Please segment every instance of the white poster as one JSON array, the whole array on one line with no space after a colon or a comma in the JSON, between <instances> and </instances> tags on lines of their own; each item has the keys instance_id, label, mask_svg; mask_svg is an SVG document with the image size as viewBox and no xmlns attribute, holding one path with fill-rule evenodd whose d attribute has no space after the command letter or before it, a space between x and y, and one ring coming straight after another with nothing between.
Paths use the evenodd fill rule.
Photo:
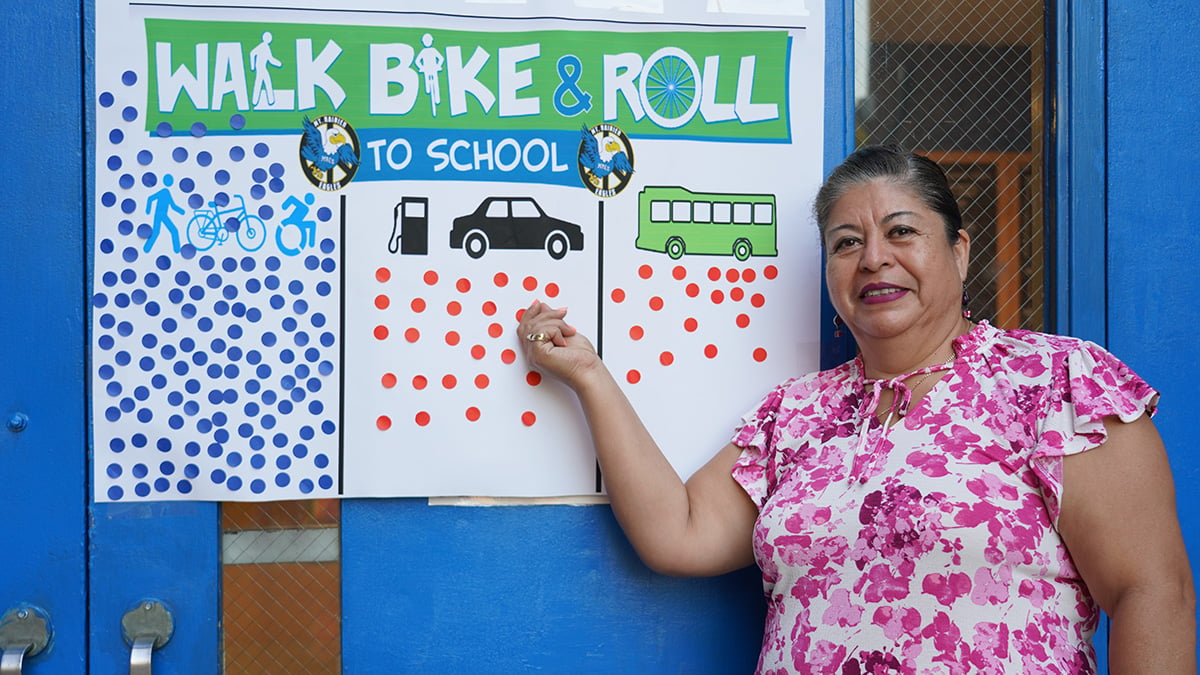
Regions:
<instances>
[{"instance_id":1,"label":"white poster","mask_svg":"<svg viewBox=\"0 0 1200 675\"><path fill-rule=\"evenodd\" d=\"M92 269L92 365L96 500L272 500L323 497L587 495L604 491L580 408L568 390L527 367L516 330L519 313L536 299L569 309L569 321L592 339L678 472L688 477L726 442L741 414L782 379L817 367L820 255L810 208L822 171L824 16L819 0L755 7L671 9L646 2L630 11L556 4L553 18L517 3L433 3L427 13L363 1L352 6L300 1L261 7L171 6L97 0L94 81L95 206Z\"/></svg>"}]
</instances>

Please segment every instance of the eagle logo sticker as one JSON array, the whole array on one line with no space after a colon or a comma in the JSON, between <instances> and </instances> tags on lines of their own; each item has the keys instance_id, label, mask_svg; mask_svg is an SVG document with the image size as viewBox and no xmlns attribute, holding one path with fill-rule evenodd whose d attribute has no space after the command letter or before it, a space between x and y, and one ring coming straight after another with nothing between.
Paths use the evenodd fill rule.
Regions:
<instances>
[{"instance_id":1,"label":"eagle logo sticker","mask_svg":"<svg viewBox=\"0 0 1200 675\"><path fill-rule=\"evenodd\" d=\"M584 185L593 193L600 197L611 197L622 191L630 182L634 169L634 156L631 144L627 136L616 126L609 124L600 124L589 129L585 127L581 129L581 140L578 151L579 173Z\"/></svg>"},{"instance_id":2,"label":"eagle logo sticker","mask_svg":"<svg viewBox=\"0 0 1200 675\"><path fill-rule=\"evenodd\" d=\"M311 121L305 116L302 136L299 148L299 160L305 176L316 188L326 191L336 191L342 189L353 179L360 162L360 150L358 137L351 125L343 118L333 115L325 115Z\"/></svg>"}]
</instances>

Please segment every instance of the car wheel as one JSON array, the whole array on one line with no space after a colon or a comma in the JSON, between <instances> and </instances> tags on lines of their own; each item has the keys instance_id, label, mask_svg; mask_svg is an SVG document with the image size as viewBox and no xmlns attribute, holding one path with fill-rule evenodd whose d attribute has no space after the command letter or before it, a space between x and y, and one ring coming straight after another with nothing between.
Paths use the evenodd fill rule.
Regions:
<instances>
[{"instance_id":1,"label":"car wheel","mask_svg":"<svg viewBox=\"0 0 1200 675\"><path fill-rule=\"evenodd\" d=\"M489 247L489 243L486 235L482 232L476 230L467 234L463 242L463 247L470 257L476 259L481 258L487 251Z\"/></svg>"},{"instance_id":2,"label":"car wheel","mask_svg":"<svg viewBox=\"0 0 1200 675\"><path fill-rule=\"evenodd\" d=\"M733 246L733 254L737 260L744 262L750 258L752 253L751 243L744 239L738 239Z\"/></svg>"},{"instance_id":3,"label":"car wheel","mask_svg":"<svg viewBox=\"0 0 1200 675\"><path fill-rule=\"evenodd\" d=\"M672 237L666 242L665 251L670 258L676 260L680 259L685 254L685 246L683 240L678 237Z\"/></svg>"},{"instance_id":4,"label":"car wheel","mask_svg":"<svg viewBox=\"0 0 1200 675\"><path fill-rule=\"evenodd\" d=\"M551 233L547 238L545 242L545 247L549 255L554 259L562 259L566 254L569 249L569 242L566 236L561 232L556 231Z\"/></svg>"}]
</instances>

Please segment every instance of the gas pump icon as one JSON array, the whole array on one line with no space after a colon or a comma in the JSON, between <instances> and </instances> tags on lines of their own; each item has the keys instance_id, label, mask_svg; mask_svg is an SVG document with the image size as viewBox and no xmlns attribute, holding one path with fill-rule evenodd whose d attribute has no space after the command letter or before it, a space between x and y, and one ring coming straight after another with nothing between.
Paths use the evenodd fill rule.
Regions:
<instances>
[{"instance_id":1,"label":"gas pump icon","mask_svg":"<svg viewBox=\"0 0 1200 675\"><path fill-rule=\"evenodd\" d=\"M401 201L394 207L393 227L388 244L389 251L394 254L427 255L428 251L428 197L402 197Z\"/></svg>"}]
</instances>

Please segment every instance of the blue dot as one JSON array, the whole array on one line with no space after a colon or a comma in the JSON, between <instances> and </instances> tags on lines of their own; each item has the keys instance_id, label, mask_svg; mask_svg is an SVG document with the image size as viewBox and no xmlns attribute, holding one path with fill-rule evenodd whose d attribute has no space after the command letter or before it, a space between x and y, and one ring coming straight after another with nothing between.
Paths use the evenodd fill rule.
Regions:
<instances>
[{"instance_id":1,"label":"blue dot","mask_svg":"<svg viewBox=\"0 0 1200 675\"><path fill-rule=\"evenodd\" d=\"M114 244L112 240L106 238L101 240L100 245L101 252L107 254L111 254L114 249Z\"/></svg>"},{"instance_id":2,"label":"blue dot","mask_svg":"<svg viewBox=\"0 0 1200 675\"><path fill-rule=\"evenodd\" d=\"M142 174L142 184L146 187L154 187L157 183L157 176L152 172L147 172Z\"/></svg>"},{"instance_id":3,"label":"blue dot","mask_svg":"<svg viewBox=\"0 0 1200 675\"><path fill-rule=\"evenodd\" d=\"M106 471L107 475L111 478L117 478L121 476L123 472L121 465L116 463L112 463L107 466Z\"/></svg>"},{"instance_id":4,"label":"blue dot","mask_svg":"<svg viewBox=\"0 0 1200 675\"><path fill-rule=\"evenodd\" d=\"M204 199L201 195L197 193L192 193L188 198L188 203L189 207L193 209L197 209L201 208L204 204Z\"/></svg>"},{"instance_id":5,"label":"blue dot","mask_svg":"<svg viewBox=\"0 0 1200 675\"><path fill-rule=\"evenodd\" d=\"M230 176L229 172L224 169L218 169L214 175L214 179L218 185L227 185L230 180Z\"/></svg>"},{"instance_id":6,"label":"blue dot","mask_svg":"<svg viewBox=\"0 0 1200 675\"><path fill-rule=\"evenodd\" d=\"M126 106L122 111L122 118L127 122L131 122L137 119L138 115L138 112L136 108L132 106Z\"/></svg>"},{"instance_id":7,"label":"blue dot","mask_svg":"<svg viewBox=\"0 0 1200 675\"><path fill-rule=\"evenodd\" d=\"M142 423L146 423L150 422L153 418L153 414L151 410L147 408L143 408L138 410L136 417Z\"/></svg>"},{"instance_id":8,"label":"blue dot","mask_svg":"<svg viewBox=\"0 0 1200 675\"><path fill-rule=\"evenodd\" d=\"M207 449L207 452L210 457L216 458L222 456L223 452L223 447L218 443L210 443Z\"/></svg>"},{"instance_id":9,"label":"blue dot","mask_svg":"<svg viewBox=\"0 0 1200 675\"><path fill-rule=\"evenodd\" d=\"M136 402L130 397L126 397L121 399L118 406L122 412L127 413L132 412L136 406Z\"/></svg>"},{"instance_id":10,"label":"blue dot","mask_svg":"<svg viewBox=\"0 0 1200 675\"><path fill-rule=\"evenodd\" d=\"M319 221L323 222L327 222L331 219L332 215L332 211L327 207L320 207L317 211L317 217ZM326 251L324 252L328 253L331 251ZM322 245L322 249L324 248Z\"/></svg>"},{"instance_id":11,"label":"blue dot","mask_svg":"<svg viewBox=\"0 0 1200 675\"><path fill-rule=\"evenodd\" d=\"M240 477L235 476L231 476L227 481L226 485L229 490L234 491L238 491L242 486L242 481Z\"/></svg>"},{"instance_id":12,"label":"blue dot","mask_svg":"<svg viewBox=\"0 0 1200 675\"><path fill-rule=\"evenodd\" d=\"M274 212L273 208L271 206L264 204L259 207L258 211L258 215L264 220L270 220L273 218Z\"/></svg>"},{"instance_id":13,"label":"blue dot","mask_svg":"<svg viewBox=\"0 0 1200 675\"><path fill-rule=\"evenodd\" d=\"M219 390L215 389L209 391L208 395L208 399L210 403L215 404L219 404L223 398L223 393Z\"/></svg>"},{"instance_id":14,"label":"blue dot","mask_svg":"<svg viewBox=\"0 0 1200 675\"><path fill-rule=\"evenodd\" d=\"M114 102L114 96L109 92L103 92L98 96L98 101L101 106L105 108L111 107Z\"/></svg>"},{"instance_id":15,"label":"blue dot","mask_svg":"<svg viewBox=\"0 0 1200 675\"><path fill-rule=\"evenodd\" d=\"M196 426L198 431L204 434L209 433L213 428L212 421L208 419L203 418L198 420ZM193 403L190 400L189 403Z\"/></svg>"},{"instance_id":16,"label":"blue dot","mask_svg":"<svg viewBox=\"0 0 1200 675\"><path fill-rule=\"evenodd\" d=\"M190 463L185 466L184 471L184 475L190 478L195 478L199 476L199 466Z\"/></svg>"},{"instance_id":17,"label":"blue dot","mask_svg":"<svg viewBox=\"0 0 1200 675\"><path fill-rule=\"evenodd\" d=\"M198 456L201 452L201 448L198 442L194 441L189 441L185 446L184 450L186 455L192 457Z\"/></svg>"},{"instance_id":18,"label":"blue dot","mask_svg":"<svg viewBox=\"0 0 1200 675\"><path fill-rule=\"evenodd\" d=\"M261 494L265 491L266 487L265 481L261 479L254 479L250 485L250 489L253 493L257 494Z\"/></svg>"},{"instance_id":19,"label":"blue dot","mask_svg":"<svg viewBox=\"0 0 1200 675\"><path fill-rule=\"evenodd\" d=\"M96 293L93 299L93 305L98 308L102 308L106 306L108 302L107 296L102 293ZM117 282L114 278L113 283Z\"/></svg>"},{"instance_id":20,"label":"blue dot","mask_svg":"<svg viewBox=\"0 0 1200 675\"><path fill-rule=\"evenodd\" d=\"M273 415L267 414L262 416L260 420L260 425L265 429L270 429L275 427L276 421Z\"/></svg>"},{"instance_id":21,"label":"blue dot","mask_svg":"<svg viewBox=\"0 0 1200 675\"><path fill-rule=\"evenodd\" d=\"M286 399L281 399L278 403L277 408L280 413L284 415L287 415L291 413L293 409L293 404L290 400Z\"/></svg>"},{"instance_id":22,"label":"blue dot","mask_svg":"<svg viewBox=\"0 0 1200 675\"><path fill-rule=\"evenodd\" d=\"M106 329L111 329L115 324L115 317L111 314L105 313L100 316L99 320L100 326Z\"/></svg>"},{"instance_id":23,"label":"blue dot","mask_svg":"<svg viewBox=\"0 0 1200 675\"><path fill-rule=\"evenodd\" d=\"M285 301L283 297L279 295L274 295L270 297L269 303L272 308L277 310L282 308L285 304Z\"/></svg>"},{"instance_id":24,"label":"blue dot","mask_svg":"<svg viewBox=\"0 0 1200 675\"><path fill-rule=\"evenodd\" d=\"M162 389L166 387L167 381L166 377L160 373L156 373L151 379L151 385L156 389Z\"/></svg>"},{"instance_id":25,"label":"blue dot","mask_svg":"<svg viewBox=\"0 0 1200 675\"><path fill-rule=\"evenodd\" d=\"M260 200L266 196L266 190L262 186L257 184L252 186L251 187L249 192L251 197L256 200Z\"/></svg>"},{"instance_id":26,"label":"blue dot","mask_svg":"<svg viewBox=\"0 0 1200 675\"><path fill-rule=\"evenodd\" d=\"M228 421L228 417L224 412L218 411L212 417L214 424L223 427Z\"/></svg>"},{"instance_id":27,"label":"blue dot","mask_svg":"<svg viewBox=\"0 0 1200 675\"><path fill-rule=\"evenodd\" d=\"M253 149L255 156L261 158L265 158L269 153L269 148L266 143L262 143L260 142L255 145Z\"/></svg>"},{"instance_id":28,"label":"blue dot","mask_svg":"<svg viewBox=\"0 0 1200 675\"><path fill-rule=\"evenodd\" d=\"M194 191L195 187L195 184L192 178L186 177L180 180L178 184L180 190L186 193L190 193Z\"/></svg>"},{"instance_id":29,"label":"blue dot","mask_svg":"<svg viewBox=\"0 0 1200 675\"><path fill-rule=\"evenodd\" d=\"M236 365L232 364L228 364L224 369L224 374L226 378L232 379L236 378L239 374L239 369Z\"/></svg>"},{"instance_id":30,"label":"blue dot","mask_svg":"<svg viewBox=\"0 0 1200 675\"><path fill-rule=\"evenodd\" d=\"M197 138L202 137L207 133L207 129L206 125L202 122L197 121L191 125L190 132L192 136Z\"/></svg>"},{"instance_id":31,"label":"blue dot","mask_svg":"<svg viewBox=\"0 0 1200 675\"><path fill-rule=\"evenodd\" d=\"M142 345L148 349L153 349L157 344L157 338L154 334L148 333L142 336Z\"/></svg>"},{"instance_id":32,"label":"blue dot","mask_svg":"<svg viewBox=\"0 0 1200 675\"><path fill-rule=\"evenodd\" d=\"M209 377L213 379L217 378L221 376L222 371L221 367L217 364L213 363L208 366L206 372Z\"/></svg>"},{"instance_id":33,"label":"blue dot","mask_svg":"<svg viewBox=\"0 0 1200 675\"><path fill-rule=\"evenodd\" d=\"M217 205L222 207L227 206L230 202L230 198L228 194L222 191L215 194L213 200ZM229 228L227 223L227 228L232 231L238 229L235 227Z\"/></svg>"},{"instance_id":34,"label":"blue dot","mask_svg":"<svg viewBox=\"0 0 1200 675\"><path fill-rule=\"evenodd\" d=\"M256 323L261 320L262 316L262 312L256 307L252 307L246 310L246 319L252 323Z\"/></svg>"},{"instance_id":35,"label":"blue dot","mask_svg":"<svg viewBox=\"0 0 1200 675\"><path fill-rule=\"evenodd\" d=\"M128 198L121 201L121 212L128 214L132 214L137 208L137 202L132 199Z\"/></svg>"},{"instance_id":36,"label":"blue dot","mask_svg":"<svg viewBox=\"0 0 1200 675\"><path fill-rule=\"evenodd\" d=\"M211 472L210 477L213 483L218 484L224 483L226 479L226 475L224 471L220 469L216 469Z\"/></svg>"},{"instance_id":37,"label":"blue dot","mask_svg":"<svg viewBox=\"0 0 1200 675\"><path fill-rule=\"evenodd\" d=\"M256 350L252 349L246 353L246 362L256 366L260 362L262 358L261 353Z\"/></svg>"},{"instance_id":38,"label":"blue dot","mask_svg":"<svg viewBox=\"0 0 1200 675\"><path fill-rule=\"evenodd\" d=\"M332 273L336 268L336 261L332 258L326 258L322 260L321 267L322 270L327 273Z\"/></svg>"},{"instance_id":39,"label":"blue dot","mask_svg":"<svg viewBox=\"0 0 1200 675\"><path fill-rule=\"evenodd\" d=\"M236 162L239 162L244 159L245 155L245 149L240 146L234 146L230 148L229 155L230 159Z\"/></svg>"},{"instance_id":40,"label":"blue dot","mask_svg":"<svg viewBox=\"0 0 1200 675\"><path fill-rule=\"evenodd\" d=\"M167 491L170 487L170 482L167 478L161 477L156 479L154 483L154 489L159 492L163 492Z\"/></svg>"},{"instance_id":41,"label":"blue dot","mask_svg":"<svg viewBox=\"0 0 1200 675\"><path fill-rule=\"evenodd\" d=\"M218 274L214 273L207 276L206 280L206 284L209 288L214 289L218 288L222 283L222 277Z\"/></svg>"},{"instance_id":42,"label":"blue dot","mask_svg":"<svg viewBox=\"0 0 1200 675\"><path fill-rule=\"evenodd\" d=\"M333 482L331 477L327 475L322 475L319 480L319 484L322 489L331 489Z\"/></svg>"},{"instance_id":43,"label":"blue dot","mask_svg":"<svg viewBox=\"0 0 1200 675\"><path fill-rule=\"evenodd\" d=\"M164 461L160 464L159 469L160 473L168 476L173 474L175 470L174 464L168 461Z\"/></svg>"},{"instance_id":44,"label":"blue dot","mask_svg":"<svg viewBox=\"0 0 1200 675\"><path fill-rule=\"evenodd\" d=\"M256 435L250 438L249 443L250 447L254 450L261 450L265 445L265 440L260 436Z\"/></svg>"},{"instance_id":45,"label":"blue dot","mask_svg":"<svg viewBox=\"0 0 1200 675\"><path fill-rule=\"evenodd\" d=\"M213 326L213 322L211 318L207 317L201 317L197 322L197 327L203 332L208 332L212 330Z\"/></svg>"},{"instance_id":46,"label":"blue dot","mask_svg":"<svg viewBox=\"0 0 1200 675\"><path fill-rule=\"evenodd\" d=\"M119 501L123 497L124 493L122 488L118 486L110 486L107 493L108 497L110 501Z\"/></svg>"},{"instance_id":47,"label":"blue dot","mask_svg":"<svg viewBox=\"0 0 1200 675\"><path fill-rule=\"evenodd\" d=\"M240 453L232 452L226 458L227 464L231 467L235 467L240 466L242 461L242 457Z\"/></svg>"},{"instance_id":48,"label":"blue dot","mask_svg":"<svg viewBox=\"0 0 1200 675\"><path fill-rule=\"evenodd\" d=\"M189 416L195 416L199 411L199 405L196 401L190 400L186 401L183 407L184 413Z\"/></svg>"},{"instance_id":49,"label":"blue dot","mask_svg":"<svg viewBox=\"0 0 1200 675\"><path fill-rule=\"evenodd\" d=\"M185 148L180 146L175 148L172 152L172 158L178 163L185 162L189 156L189 151ZM183 180L180 183L180 188L187 192L191 192L191 189L184 189Z\"/></svg>"},{"instance_id":50,"label":"blue dot","mask_svg":"<svg viewBox=\"0 0 1200 675\"><path fill-rule=\"evenodd\" d=\"M207 255L202 256L198 262L201 268L207 271L212 270L215 266L215 259L211 255L205 254Z\"/></svg>"},{"instance_id":51,"label":"blue dot","mask_svg":"<svg viewBox=\"0 0 1200 675\"><path fill-rule=\"evenodd\" d=\"M164 344L160 351L161 358L168 360L173 358L177 355L176 348L172 345L168 344Z\"/></svg>"},{"instance_id":52,"label":"blue dot","mask_svg":"<svg viewBox=\"0 0 1200 675\"><path fill-rule=\"evenodd\" d=\"M190 337L184 336L180 341L180 349L185 352L191 352L195 347L195 341Z\"/></svg>"},{"instance_id":53,"label":"blue dot","mask_svg":"<svg viewBox=\"0 0 1200 675\"><path fill-rule=\"evenodd\" d=\"M238 295L238 291L236 287L232 285L227 285L222 289L222 293L225 298L231 300L235 299Z\"/></svg>"},{"instance_id":54,"label":"blue dot","mask_svg":"<svg viewBox=\"0 0 1200 675\"><path fill-rule=\"evenodd\" d=\"M229 122L230 128L236 131L244 128L246 123L245 117L239 113L235 113L230 118Z\"/></svg>"},{"instance_id":55,"label":"blue dot","mask_svg":"<svg viewBox=\"0 0 1200 675\"><path fill-rule=\"evenodd\" d=\"M149 389L143 385L140 385L135 388L133 393L135 398L139 401L145 401L149 396Z\"/></svg>"},{"instance_id":56,"label":"blue dot","mask_svg":"<svg viewBox=\"0 0 1200 675\"><path fill-rule=\"evenodd\" d=\"M137 162L143 166L146 166L152 163L153 159L153 153L148 150L142 149L137 155Z\"/></svg>"},{"instance_id":57,"label":"blue dot","mask_svg":"<svg viewBox=\"0 0 1200 675\"><path fill-rule=\"evenodd\" d=\"M297 326L297 322L295 318L288 316L281 322L281 325L285 331L290 332L295 330Z\"/></svg>"},{"instance_id":58,"label":"blue dot","mask_svg":"<svg viewBox=\"0 0 1200 675\"><path fill-rule=\"evenodd\" d=\"M173 133L173 127L169 122L163 121L156 126L156 134L162 138L170 137Z\"/></svg>"},{"instance_id":59,"label":"blue dot","mask_svg":"<svg viewBox=\"0 0 1200 675\"><path fill-rule=\"evenodd\" d=\"M116 202L116 195L111 192L106 192L101 195L101 201L103 206L109 207L113 206Z\"/></svg>"},{"instance_id":60,"label":"blue dot","mask_svg":"<svg viewBox=\"0 0 1200 675\"><path fill-rule=\"evenodd\" d=\"M272 405L277 399L277 395L275 391L271 390L264 390L261 397L264 403L268 405ZM264 425L267 419L264 416Z\"/></svg>"},{"instance_id":61,"label":"blue dot","mask_svg":"<svg viewBox=\"0 0 1200 675\"><path fill-rule=\"evenodd\" d=\"M119 396L122 391L122 386L119 382L113 381L106 384L106 393L110 396L114 397Z\"/></svg>"},{"instance_id":62,"label":"blue dot","mask_svg":"<svg viewBox=\"0 0 1200 675\"><path fill-rule=\"evenodd\" d=\"M185 382L185 390L190 394L194 394L198 393L201 388L199 380L193 378L189 379ZM185 411L187 407L185 404Z\"/></svg>"},{"instance_id":63,"label":"blue dot","mask_svg":"<svg viewBox=\"0 0 1200 675\"><path fill-rule=\"evenodd\" d=\"M293 351L289 349L284 349L280 351L279 356L280 359L283 363L288 364L292 363L295 359L295 355Z\"/></svg>"},{"instance_id":64,"label":"blue dot","mask_svg":"<svg viewBox=\"0 0 1200 675\"><path fill-rule=\"evenodd\" d=\"M186 375L190 368L185 360L180 360L175 363L173 367L173 372L177 375L181 376Z\"/></svg>"},{"instance_id":65,"label":"blue dot","mask_svg":"<svg viewBox=\"0 0 1200 675\"><path fill-rule=\"evenodd\" d=\"M162 330L167 333L173 333L177 329L178 325L175 319L167 317L163 319L161 326Z\"/></svg>"},{"instance_id":66,"label":"blue dot","mask_svg":"<svg viewBox=\"0 0 1200 675\"><path fill-rule=\"evenodd\" d=\"M306 457L308 453L308 447L304 444L298 443L293 447L292 452L293 456L299 459ZM311 435L311 428L308 429Z\"/></svg>"},{"instance_id":67,"label":"blue dot","mask_svg":"<svg viewBox=\"0 0 1200 675\"><path fill-rule=\"evenodd\" d=\"M184 425L184 421L183 417L177 414L172 414L168 419L168 424L172 429L177 430L181 429Z\"/></svg>"},{"instance_id":68,"label":"blue dot","mask_svg":"<svg viewBox=\"0 0 1200 675\"><path fill-rule=\"evenodd\" d=\"M122 258L127 262L133 262L137 260L138 256L138 252L136 248L132 247L128 247L123 250L122 254Z\"/></svg>"},{"instance_id":69,"label":"blue dot","mask_svg":"<svg viewBox=\"0 0 1200 675\"><path fill-rule=\"evenodd\" d=\"M273 274L268 274L263 281L265 287L270 290L274 290L278 289L280 283L277 276Z\"/></svg>"},{"instance_id":70,"label":"blue dot","mask_svg":"<svg viewBox=\"0 0 1200 675\"><path fill-rule=\"evenodd\" d=\"M139 362L139 367L145 372L149 372L153 370L155 366L155 358L148 356L144 356Z\"/></svg>"},{"instance_id":71,"label":"blue dot","mask_svg":"<svg viewBox=\"0 0 1200 675\"><path fill-rule=\"evenodd\" d=\"M322 422L321 429L325 435L329 435L333 434L336 429L335 424L330 420L326 420Z\"/></svg>"},{"instance_id":72,"label":"blue dot","mask_svg":"<svg viewBox=\"0 0 1200 675\"><path fill-rule=\"evenodd\" d=\"M139 479L144 478L148 475L148 469L146 465L141 463L136 463L131 469L131 473L134 477Z\"/></svg>"},{"instance_id":73,"label":"blue dot","mask_svg":"<svg viewBox=\"0 0 1200 675\"><path fill-rule=\"evenodd\" d=\"M205 167L209 166L212 161L212 157L210 153L206 151L202 151L196 154L197 163L201 166Z\"/></svg>"},{"instance_id":74,"label":"blue dot","mask_svg":"<svg viewBox=\"0 0 1200 675\"><path fill-rule=\"evenodd\" d=\"M111 155L113 156L108 157L106 164L110 171L116 171L120 169L122 165L122 161L120 157L115 155Z\"/></svg>"},{"instance_id":75,"label":"blue dot","mask_svg":"<svg viewBox=\"0 0 1200 675\"><path fill-rule=\"evenodd\" d=\"M323 469L327 467L329 463L328 457L324 454L315 454L313 461L315 467Z\"/></svg>"},{"instance_id":76,"label":"blue dot","mask_svg":"<svg viewBox=\"0 0 1200 675\"><path fill-rule=\"evenodd\" d=\"M256 374L259 378L264 379L269 378L271 373L271 368L266 364L260 364L256 370Z\"/></svg>"},{"instance_id":77,"label":"blue dot","mask_svg":"<svg viewBox=\"0 0 1200 675\"><path fill-rule=\"evenodd\" d=\"M135 485L134 491L136 495L142 497L148 496L151 490L150 486L144 482L140 482Z\"/></svg>"},{"instance_id":78,"label":"blue dot","mask_svg":"<svg viewBox=\"0 0 1200 675\"><path fill-rule=\"evenodd\" d=\"M124 189L129 189L133 187L136 182L136 180L132 174L126 173L120 176L118 180L119 186Z\"/></svg>"},{"instance_id":79,"label":"blue dot","mask_svg":"<svg viewBox=\"0 0 1200 675\"><path fill-rule=\"evenodd\" d=\"M131 70L127 70L122 73L121 79L123 84L127 86L131 86L137 82L137 75L135 71Z\"/></svg>"},{"instance_id":80,"label":"blue dot","mask_svg":"<svg viewBox=\"0 0 1200 675\"><path fill-rule=\"evenodd\" d=\"M114 345L114 339L109 335L102 335L98 340L98 346L103 350L110 350Z\"/></svg>"},{"instance_id":81,"label":"blue dot","mask_svg":"<svg viewBox=\"0 0 1200 675\"><path fill-rule=\"evenodd\" d=\"M250 462L251 467L255 469L261 469L265 466L266 460L263 455L252 455Z\"/></svg>"},{"instance_id":82,"label":"blue dot","mask_svg":"<svg viewBox=\"0 0 1200 675\"><path fill-rule=\"evenodd\" d=\"M192 303L187 303L181 306L180 311L182 316L189 319L194 317L197 312L196 308ZM203 291L201 290L200 294L203 295ZM196 300L200 298L192 298Z\"/></svg>"},{"instance_id":83,"label":"blue dot","mask_svg":"<svg viewBox=\"0 0 1200 675\"><path fill-rule=\"evenodd\" d=\"M332 253L335 248L335 244L334 240L330 238L327 238L322 241L320 245L320 249L323 253L328 254Z\"/></svg>"},{"instance_id":84,"label":"blue dot","mask_svg":"<svg viewBox=\"0 0 1200 675\"><path fill-rule=\"evenodd\" d=\"M268 188L271 192L278 193L282 192L285 186L282 180L277 178L272 178L268 183Z\"/></svg>"},{"instance_id":85,"label":"blue dot","mask_svg":"<svg viewBox=\"0 0 1200 675\"><path fill-rule=\"evenodd\" d=\"M101 366L98 370L98 374L101 378L106 380L111 378L115 375L115 371L112 366L106 364Z\"/></svg>"},{"instance_id":86,"label":"blue dot","mask_svg":"<svg viewBox=\"0 0 1200 675\"><path fill-rule=\"evenodd\" d=\"M277 338L273 332L267 330L262 336L261 340L263 345L268 347L272 347L276 344Z\"/></svg>"},{"instance_id":87,"label":"blue dot","mask_svg":"<svg viewBox=\"0 0 1200 675\"><path fill-rule=\"evenodd\" d=\"M288 474L284 473L280 473L276 475L275 480L276 485L281 488L286 487L290 482L290 478Z\"/></svg>"},{"instance_id":88,"label":"blue dot","mask_svg":"<svg viewBox=\"0 0 1200 675\"><path fill-rule=\"evenodd\" d=\"M127 366L131 362L132 358L130 354L123 350L117 352L114 356L114 360L118 365L123 366Z\"/></svg>"},{"instance_id":89,"label":"blue dot","mask_svg":"<svg viewBox=\"0 0 1200 675\"><path fill-rule=\"evenodd\" d=\"M229 403L231 404L237 402L238 395L235 389L231 388L224 392L223 399L225 403Z\"/></svg>"},{"instance_id":90,"label":"blue dot","mask_svg":"<svg viewBox=\"0 0 1200 675\"><path fill-rule=\"evenodd\" d=\"M269 167L269 172L272 177L276 178L280 178L284 175L285 169L284 165L281 163L275 162L277 163L272 163Z\"/></svg>"},{"instance_id":91,"label":"blue dot","mask_svg":"<svg viewBox=\"0 0 1200 675\"><path fill-rule=\"evenodd\" d=\"M222 316L228 314L230 308L227 302L223 300L218 300L215 304L214 302L213 310L217 315Z\"/></svg>"},{"instance_id":92,"label":"blue dot","mask_svg":"<svg viewBox=\"0 0 1200 675\"><path fill-rule=\"evenodd\" d=\"M189 494L192 490L192 483L188 480L178 480L176 490L181 494Z\"/></svg>"},{"instance_id":93,"label":"blue dot","mask_svg":"<svg viewBox=\"0 0 1200 675\"><path fill-rule=\"evenodd\" d=\"M125 441L120 438L115 438L110 441L109 448L115 453L120 453L125 449L126 445Z\"/></svg>"},{"instance_id":94,"label":"blue dot","mask_svg":"<svg viewBox=\"0 0 1200 675\"><path fill-rule=\"evenodd\" d=\"M258 380L250 379L244 385L246 392L253 395L259 391L261 387L261 385ZM251 402L246 405L246 413L251 416L257 414L257 404ZM251 412L251 406L253 406L253 412Z\"/></svg>"},{"instance_id":95,"label":"blue dot","mask_svg":"<svg viewBox=\"0 0 1200 675\"><path fill-rule=\"evenodd\" d=\"M121 416L121 412L118 407L110 406L105 411L105 417L107 421L113 422L118 421Z\"/></svg>"},{"instance_id":96,"label":"blue dot","mask_svg":"<svg viewBox=\"0 0 1200 675\"><path fill-rule=\"evenodd\" d=\"M315 436L315 430L309 425L304 425L300 428L299 433L303 440L312 440Z\"/></svg>"}]
</instances>

